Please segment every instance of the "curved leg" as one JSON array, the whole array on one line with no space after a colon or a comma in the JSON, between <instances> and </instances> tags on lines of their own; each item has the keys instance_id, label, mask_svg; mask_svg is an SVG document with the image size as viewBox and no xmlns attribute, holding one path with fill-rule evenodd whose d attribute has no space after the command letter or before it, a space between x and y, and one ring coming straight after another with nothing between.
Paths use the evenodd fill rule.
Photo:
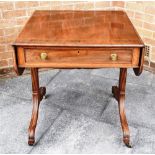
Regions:
<instances>
[{"instance_id":1,"label":"curved leg","mask_svg":"<svg viewBox=\"0 0 155 155\"><path fill-rule=\"evenodd\" d=\"M130 142L130 134L128 125L125 113L125 109L124 105L125 99L125 95L123 94L124 95L120 95L119 102L119 111L121 124L123 132L123 142L124 142L126 146L131 147Z\"/></svg>"},{"instance_id":2,"label":"curved leg","mask_svg":"<svg viewBox=\"0 0 155 155\"><path fill-rule=\"evenodd\" d=\"M31 120L29 128L29 136L28 143L29 145L33 145L35 142L35 130L37 123L38 116L39 106L39 101L38 94L33 94L33 106Z\"/></svg>"},{"instance_id":3,"label":"curved leg","mask_svg":"<svg viewBox=\"0 0 155 155\"><path fill-rule=\"evenodd\" d=\"M125 89L126 83L127 69L125 68L121 68L120 71L119 83L119 87L115 86L112 87L112 93L113 93L115 98L118 102L119 110L120 120L122 128L123 134L123 142L124 142L126 146L131 147L130 144L130 134L127 121L125 113L125 105L124 107L125 99Z\"/></svg>"},{"instance_id":4,"label":"curved leg","mask_svg":"<svg viewBox=\"0 0 155 155\"><path fill-rule=\"evenodd\" d=\"M39 106L40 102L45 94L46 94L46 88L44 87L40 87L39 89L39 82L38 73L38 69L36 68L32 68L31 71L32 84L33 98L33 106L31 120L28 131L29 135L28 139L28 143L29 145L33 145L35 142L35 131L37 123L38 118Z\"/></svg>"}]
</instances>

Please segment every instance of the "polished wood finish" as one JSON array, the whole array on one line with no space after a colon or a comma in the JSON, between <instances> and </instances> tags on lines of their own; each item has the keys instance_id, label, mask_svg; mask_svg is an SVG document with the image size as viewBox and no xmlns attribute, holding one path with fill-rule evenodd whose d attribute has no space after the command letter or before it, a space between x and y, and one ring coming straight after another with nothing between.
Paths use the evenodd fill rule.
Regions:
<instances>
[{"instance_id":1,"label":"polished wood finish","mask_svg":"<svg viewBox=\"0 0 155 155\"><path fill-rule=\"evenodd\" d=\"M14 62L13 60L14 71L15 71L17 75L22 75L25 69L26 68L19 68L19 67L18 64L19 66L18 62L19 58L17 56L17 51L18 53L17 48L18 47L14 46L13 58Z\"/></svg>"},{"instance_id":2,"label":"polished wood finish","mask_svg":"<svg viewBox=\"0 0 155 155\"><path fill-rule=\"evenodd\" d=\"M137 76L141 74L143 68L143 64L142 60L144 56L142 51L143 51L144 44L140 38L134 27L124 11L119 11L35 11L16 40L14 46L17 50L14 55L17 60L14 65L16 69L17 74L21 75L25 67L36 67L69 68L95 68L108 67L137 68L133 70ZM72 54L70 51L87 50L88 53L94 52L101 50L100 54L101 56L96 62L95 64L90 62L84 63L82 58L80 63L76 62L72 63L68 62L60 63L60 61L46 61L46 63L41 61L35 62L26 62L26 57L34 54L33 51L37 49L36 55L39 51L43 52L47 50L51 51L50 54L57 51L68 51L66 53L70 58ZM105 49L111 51L114 49L118 51L120 50L120 48L125 50L122 55L122 57L126 57L128 50L133 50L132 63L120 63L120 61L116 61L119 63L105 63L101 60L102 56L106 54ZM26 54L31 49L33 53ZM98 56L97 52L94 58ZM109 57L108 53L105 57Z\"/></svg>"},{"instance_id":3,"label":"polished wood finish","mask_svg":"<svg viewBox=\"0 0 155 155\"><path fill-rule=\"evenodd\" d=\"M34 13L27 23L23 30L18 37L15 43L15 45L21 46L25 45L30 46L30 45L35 46L53 46L58 47L62 46L62 47L66 46L73 47L86 47L90 46L101 47L121 47L125 46L132 47L143 47L143 42L137 34L135 30L127 16L125 12L121 11L35 11Z\"/></svg>"},{"instance_id":4,"label":"polished wood finish","mask_svg":"<svg viewBox=\"0 0 155 155\"><path fill-rule=\"evenodd\" d=\"M126 68L133 67L138 67L139 61L139 56L140 52L138 48L130 48L124 49L118 48L120 49L114 48L107 48L109 49L103 48L99 48L101 49L95 48L66 48L60 49L62 48L53 48L55 49L47 48L36 48L38 49L30 48L26 48L26 49L19 47L18 54L17 54L20 60L19 61L19 66L22 67L43 67L64 68L91 68L112 67L128 67ZM118 59L114 62L111 58L111 54L117 54ZM45 53L48 55L47 56L46 60L42 60L41 57L41 53Z\"/></svg>"},{"instance_id":5,"label":"polished wood finish","mask_svg":"<svg viewBox=\"0 0 155 155\"><path fill-rule=\"evenodd\" d=\"M94 49L76 49L74 50L65 49L61 50L27 50L25 53L26 63L48 63L69 63L75 63L90 64L88 63L111 64L113 63L118 64L127 64L125 63L131 64L132 56L132 50L113 50L115 49L111 50L102 49L98 50ZM112 61L110 55L112 53L114 53L118 55L118 60ZM47 53L47 57L46 60L42 60L40 55L44 52ZM126 51L126 53L124 52ZM138 67L138 64L137 65Z\"/></svg>"},{"instance_id":6,"label":"polished wood finish","mask_svg":"<svg viewBox=\"0 0 155 155\"><path fill-rule=\"evenodd\" d=\"M144 59L144 48L139 49L141 50L140 53L139 57L140 57L138 66L140 67L134 68L133 68L135 75L138 76L142 73L143 69Z\"/></svg>"},{"instance_id":7,"label":"polished wood finish","mask_svg":"<svg viewBox=\"0 0 155 155\"><path fill-rule=\"evenodd\" d=\"M127 121L125 113L125 108L124 104L125 100L125 91L126 83L127 69L125 68L120 68L119 86L113 86L112 89L112 93L113 93L115 98L118 102L119 108L120 119L123 132L123 140L125 144L129 147L131 147L130 142L130 135Z\"/></svg>"},{"instance_id":8,"label":"polished wood finish","mask_svg":"<svg viewBox=\"0 0 155 155\"><path fill-rule=\"evenodd\" d=\"M135 75L139 76L142 72L143 68L144 54L144 44L131 22L124 11L35 11L21 32L13 45L15 49L14 54L14 67L17 74L21 75L26 67L31 69L33 97L33 103L32 116L29 128L29 137L28 144L33 145L35 141L35 129L37 124L39 105L46 92L46 87L39 87L39 83L38 68L50 67L51 68L105 68L103 67L112 68L120 68L119 86L112 86L112 91L116 100L118 101L119 112L123 134L123 142L130 148L130 135L124 108L127 68L133 68Z\"/></svg>"},{"instance_id":9,"label":"polished wood finish","mask_svg":"<svg viewBox=\"0 0 155 155\"><path fill-rule=\"evenodd\" d=\"M44 87L40 87L39 89L39 81L38 72L38 68L31 68L31 72L32 86L32 90L33 94L32 92L33 100L33 106L31 120L28 132L29 132L29 136L28 143L29 145L33 145L35 141L35 130L37 123L39 108L40 101L44 98L42 97L45 96L46 92L46 88Z\"/></svg>"}]
</instances>

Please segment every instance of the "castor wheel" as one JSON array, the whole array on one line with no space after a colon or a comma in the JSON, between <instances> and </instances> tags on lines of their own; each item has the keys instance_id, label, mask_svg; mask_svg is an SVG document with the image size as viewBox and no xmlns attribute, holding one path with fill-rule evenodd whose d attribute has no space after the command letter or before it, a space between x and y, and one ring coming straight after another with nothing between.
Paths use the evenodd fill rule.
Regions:
<instances>
[{"instance_id":1,"label":"castor wheel","mask_svg":"<svg viewBox=\"0 0 155 155\"><path fill-rule=\"evenodd\" d=\"M130 143L129 136L124 136L123 139L124 144L129 148L133 148L132 147Z\"/></svg>"},{"instance_id":2,"label":"castor wheel","mask_svg":"<svg viewBox=\"0 0 155 155\"><path fill-rule=\"evenodd\" d=\"M33 146L35 142L35 138L33 137L29 137L28 140L28 145Z\"/></svg>"}]
</instances>

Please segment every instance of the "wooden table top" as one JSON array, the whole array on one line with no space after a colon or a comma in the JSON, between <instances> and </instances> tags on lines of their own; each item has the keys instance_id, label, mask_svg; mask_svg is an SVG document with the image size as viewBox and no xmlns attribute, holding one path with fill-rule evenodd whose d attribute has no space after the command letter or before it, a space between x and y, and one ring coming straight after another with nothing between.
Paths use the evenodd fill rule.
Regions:
<instances>
[{"instance_id":1,"label":"wooden table top","mask_svg":"<svg viewBox=\"0 0 155 155\"><path fill-rule=\"evenodd\" d=\"M14 45L35 46L56 46L54 47L61 46L90 47L131 47L142 47L145 45L141 39L124 11L35 11L27 23L15 42Z\"/></svg>"}]
</instances>

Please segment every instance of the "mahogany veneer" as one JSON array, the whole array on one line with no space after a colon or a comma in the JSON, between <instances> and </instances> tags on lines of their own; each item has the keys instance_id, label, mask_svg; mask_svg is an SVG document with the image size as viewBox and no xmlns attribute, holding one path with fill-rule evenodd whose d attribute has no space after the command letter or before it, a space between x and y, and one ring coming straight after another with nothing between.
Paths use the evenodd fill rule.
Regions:
<instances>
[{"instance_id":1,"label":"mahogany veneer","mask_svg":"<svg viewBox=\"0 0 155 155\"><path fill-rule=\"evenodd\" d=\"M127 68L133 68L135 75L140 75L143 69L144 53L144 44L124 11L120 11L35 11L21 32L13 45L14 47L14 67L17 74L21 75L26 67L31 69L33 97L33 105L32 116L29 128L29 137L28 144L33 145L35 141L35 132L38 116L39 104L46 92L46 87L39 87L39 83L38 68L48 67L55 68L94 68L115 67L120 68L119 86L112 86L112 92L118 103L120 117L123 134L123 142L130 148L130 135L124 108L126 79L127 75Z\"/></svg>"}]
</instances>

